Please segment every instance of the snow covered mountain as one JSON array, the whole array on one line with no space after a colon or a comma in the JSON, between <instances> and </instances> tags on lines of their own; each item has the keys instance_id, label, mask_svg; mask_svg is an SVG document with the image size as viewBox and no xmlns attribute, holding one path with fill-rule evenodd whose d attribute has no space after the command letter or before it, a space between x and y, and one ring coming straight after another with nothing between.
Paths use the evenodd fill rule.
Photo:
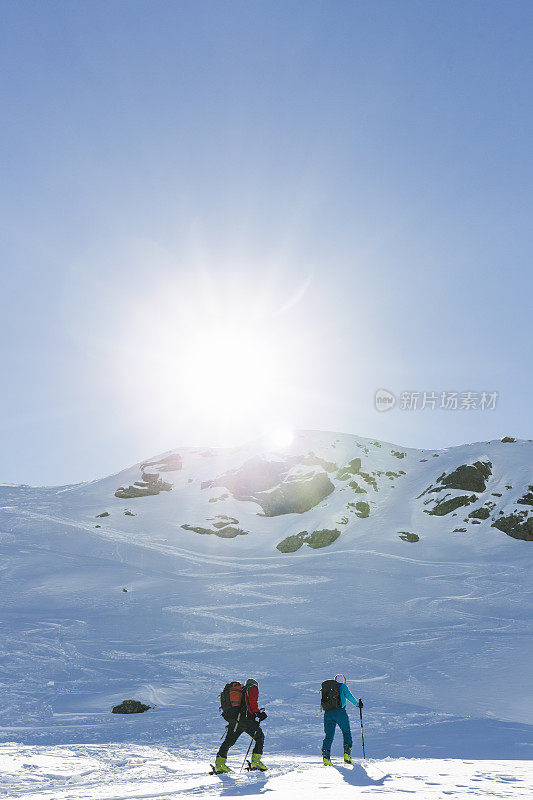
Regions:
<instances>
[{"instance_id":1,"label":"snow covered mountain","mask_svg":"<svg viewBox=\"0 0 533 800\"><path fill-rule=\"evenodd\" d=\"M531 567L533 552L533 442L508 440L472 444L436 451L421 451L348 435L299 431L291 445L279 450L263 441L227 450L177 449L102 480L60 488L0 487L1 683L0 740L34 744L125 742L171 744L189 753L215 754L224 726L218 714L218 695L225 681L252 676L259 680L262 704L267 706L266 752L318 754L322 737L318 690L322 679L343 671L354 694L364 697L367 753L373 757L397 756L528 759L532 753ZM156 707L141 715L111 715L111 707L130 697Z\"/></svg>"}]
</instances>

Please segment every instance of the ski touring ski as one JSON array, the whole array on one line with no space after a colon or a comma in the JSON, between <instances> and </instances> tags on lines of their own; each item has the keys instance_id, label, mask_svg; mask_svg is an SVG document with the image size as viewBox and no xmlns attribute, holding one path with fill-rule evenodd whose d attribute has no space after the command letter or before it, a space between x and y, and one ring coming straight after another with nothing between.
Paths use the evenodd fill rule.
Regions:
<instances>
[{"instance_id":1,"label":"ski touring ski","mask_svg":"<svg viewBox=\"0 0 533 800\"><path fill-rule=\"evenodd\" d=\"M251 762L252 761L248 760L246 762L247 766L245 768L246 771L256 771L265 772L267 768L256 767L252 766Z\"/></svg>"}]
</instances>

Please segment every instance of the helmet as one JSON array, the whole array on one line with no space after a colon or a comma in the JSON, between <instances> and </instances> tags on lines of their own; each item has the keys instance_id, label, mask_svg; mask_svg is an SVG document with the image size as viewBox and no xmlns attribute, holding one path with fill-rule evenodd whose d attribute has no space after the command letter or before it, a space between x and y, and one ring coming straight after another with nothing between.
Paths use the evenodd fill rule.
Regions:
<instances>
[{"instance_id":1,"label":"helmet","mask_svg":"<svg viewBox=\"0 0 533 800\"><path fill-rule=\"evenodd\" d=\"M256 680L252 679L247 679L245 686L246 688L252 686L258 686L258 684Z\"/></svg>"},{"instance_id":2,"label":"helmet","mask_svg":"<svg viewBox=\"0 0 533 800\"><path fill-rule=\"evenodd\" d=\"M338 682L339 683L346 683L346 677L342 674L337 674L336 676L335 674L334 680Z\"/></svg>"}]
</instances>

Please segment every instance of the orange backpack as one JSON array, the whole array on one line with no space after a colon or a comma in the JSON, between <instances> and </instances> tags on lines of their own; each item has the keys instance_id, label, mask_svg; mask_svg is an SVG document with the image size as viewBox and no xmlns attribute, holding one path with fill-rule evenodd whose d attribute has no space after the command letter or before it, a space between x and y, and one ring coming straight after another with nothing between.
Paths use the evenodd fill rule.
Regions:
<instances>
[{"instance_id":1,"label":"orange backpack","mask_svg":"<svg viewBox=\"0 0 533 800\"><path fill-rule=\"evenodd\" d=\"M240 682L234 681L225 685L220 695L220 707L222 717L227 721L234 720L244 708L244 687Z\"/></svg>"}]
</instances>

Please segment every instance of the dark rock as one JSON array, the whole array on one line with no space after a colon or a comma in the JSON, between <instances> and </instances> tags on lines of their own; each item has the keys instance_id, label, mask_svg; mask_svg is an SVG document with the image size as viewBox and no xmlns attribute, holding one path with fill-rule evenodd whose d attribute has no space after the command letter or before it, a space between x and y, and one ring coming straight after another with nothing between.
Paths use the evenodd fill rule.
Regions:
<instances>
[{"instance_id":1,"label":"dark rock","mask_svg":"<svg viewBox=\"0 0 533 800\"><path fill-rule=\"evenodd\" d=\"M110 516L109 512L106 511L101 513L97 515L96 514L96 518L102 518Z\"/></svg>"},{"instance_id":2,"label":"dark rock","mask_svg":"<svg viewBox=\"0 0 533 800\"><path fill-rule=\"evenodd\" d=\"M328 546L336 540L340 535L340 531L337 529L325 529L314 531L306 540L306 544L313 549L319 549Z\"/></svg>"},{"instance_id":3,"label":"dark rock","mask_svg":"<svg viewBox=\"0 0 533 800\"><path fill-rule=\"evenodd\" d=\"M517 440L515 438L508 436L506 436L501 439L502 444L503 443L513 443Z\"/></svg>"},{"instance_id":4,"label":"dark rock","mask_svg":"<svg viewBox=\"0 0 533 800\"><path fill-rule=\"evenodd\" d=\"M180 525L183 529L192 531L204 535L215 535L221 538L234 538L240 535L248 535L248 532L230 525L224 527L219 529L218 528L212 529L199 526L194 526L187 524Z\"/></svg>"},{"instance_id":5,"label":"dark rock","mask_svg":"<svg viewBox=\"0 0 533 800\"><path fill-rule=\"evenodd\" d=\"M519 499L517 501L518 504L529 505L533 505L533 485L530 485L526 494L525 494Z\"/></svg>"},{"instance_id":6,"label":"dark rock","mask_svg":"<svg viewBox=\"0 0 533 800\"><path fill-rule=\"evenodd\" d=\"M419 541L419 536L416 534L402 531L399 535L399 538L404 541L412 543L415 543Z\"/></svg>"},{"instance_id":7,"label":"dark rock","mask_svg":"<svg viewBox=\"0 0 533 800\"><path fill-rule=\"evenodd\" d=\"M376 481L375 477L367 473L360 471L359 476L369 485L376 491L378 491L377 481Z\"/></svg>"},{"instance_id":8,"label":"dark rock","mask_svg":"<svg viewBox=\"0 0 533 800\"><path fill-rule=\"evenodd\" d=\"M356 515L361 518L367 518L370 513L370 505L366 502L357 502L355 508L356 506Z\"/></svg>"},{"instance_id":9,"label":"dark rock","mask_svg":"<svg viewBox=\"0 0 533 800\"><path fill-rule=\"evenodd\" d=\"M334 485L325 473L317 473L306 478L287 480L269 492L258 492L253 498L262 508L265 516L274 516L293 513L303 513L314 507L334 491Z\"/></svg>"},{"instance_id":10,"label":"dark rock","mask_svg":"<svg viewBox=\"0 0 533 800\"><path fill-rule=\"evenodd\" d=\"M396 457L400 459L404 458L406 455L406 453L401 451L397 451L391 450L391 454Z\"/></svg>"},{"instance_id":11,"label":"dark rock","mask_svg":"<svg viewBox=\"0 0 533 800\"><path fill-rule=\"evenodd\" d=\"M142 480L148 483L149 484L157 482L159 478L159 477L158 473L147 473L143 471L142 474Z\"/></svg>"},{"instance_id":12,"label":"dark rock","mask_svg":"<svg viewBox=\"0 0 533 800\"><path fill-rule=\"evenodd\" d=\"M134 516L136 515L132 512L128 510L127 509L124 513L125 515L130 516Z\"/></svg>"},{"instance_id":13,"label":"dark rock","mask_svg":"<svg viewBox=\"0 0 533 800\"><path fill-rule=\"evenodd\" d=\"M478 461L471 465L462 465L448 475L440 478L439 481L448 488L468 491L481 492L485 491L486 487L486 481L490 477L492 470L492 463Z\"/></svg>"},{"instance_id":14,"label":"dark rock","mask_svg":"<svg viewBox=\"0 0 533 800\"><path fill-rule=\"evenodd\" d=\"M482 507L471 512L467 517L472 518L479 520L484 520L490 517L490 511L486 508Z\"/></svg>"},{"instance_id":15,"label":"dark rock","mask_svg":"<svg viewBox=\"0 0 533 800\"><path fill-rule=\"evenodd\" d=\"M465 528L457 528L452 532L465 532L468 530Z\"/></svg>"},{"instance_id":16,"label":"dark rock","mask_svg":"<svg viewBox=\"0 0 533 800\"><path fill-rule=\"evenodd\" d=\"M464 506L476 501L478 497L472 496L461 496L444 500L437 503L432 510L424 512L431 515L444 516L462 506Z\"/></svg>"},{"instance_id":17,"label":"dark rock","mask_svg":"<svg viewBox=\"0 0 533 800\"><path fill-rule=\"evenodd\" d=\"M347 480L355 475L360 471L362 462L360 458L355 458L347 464L339 469L336 475L336 480Z\"/></svg>"},{"instance_id":18,"label":"dark rock","mask_svg":"<svg viewBox=\"0 0 533 800\"><path fill-rule=\"evenodd\" d=\"M142 488L135 486L130 486L126 488L120 486L115 492L115 496L120 499L130 499L138 497L150 496L159 494L158 490L147 488Z\"/></svg>"},{"instance_id":19,"label":"dark rock","mask_svg":"<svg viewBox=\"0 0 533 800\"><path fill-rule=\"evenodd\" d=\"M306 530L290 536L285 539L275 547L282 552L294 552L301 548L304 543L313 549L318 549L329 546L332 543L341 535L339 529L324 529L315 531L309 535Z\"/></svg>"},{"instance_id":20,"label":"dark rock","mask_svg":"<svg viewBox=\"0 0 533 800\"><path fill-rule=\"evenodd\" d=\"M162 491L172 491L172 484L164 481L157 476L157 480L143 481L135 481L134 484L126 488L124 487L120 487L115 492L115 496L121 499L129 499L137 497L150 496L159 494Z\"/></svg>"},{"instance_id":21,"label":"dark rock","mask_svg":"<svg viewBox=\"0 0 533 800\"><path fill-rule=\"evenodd\" d=\"M212 521L214 528L220 529L226 527L230 525L237 525L240 523L237 519L223 515L219 515L218 517L213 518L209 518L208 521Z\"/></svg>"},{"instance_id":22,"label":"dark rock","mask_svg":"<svg viewBox=\"0 0 533 800\"><path fill-rule=\"evenodd\" d=\"M306 530L301 532L287 537L282 541L276 545L277 549L281 552L286 553L294 552L301 548L308 534Z\"/></svg>"},{"instance_id":23,"label":"dark rock","mask_svg":"<svg viewBox=\"0 0 533 800\"><path fill-rule=\"evenodd\" d=\"M505 533L513 538L525 541L533 541L533 516L525 519L519 514L510 514L512 515L502 517L492 524L492 526Z\"/></svg>"},{"instance_id":24,"label":"dark rock","mask_svg":"<svg viewBox=\"0 0 533 800\"><path fill-rule=\"evenodd\" d=\"M209 498L208 502L211 503L222 501L228 498L230 494L225 493L217 497Z\"/></svg>"},{"instance_id":25,"label":"dark rock","mask_svg":"<svg viewBox=\"0 0 533 800\"><path fill-rule=\"evenodd\" d=\"M129 591L125 588L123 588L122 591L123 593L127 593Z\"/></svg>"},{"instance_id":26,"label":"dark rock","mask_svg":"<svg viewBox=\"0 0 533 800\"><path fill-rule=\"evenodd\" d=\"M121 704L116 706L112 708L112 713L119 714L125 714L140 713L144 712L148 710L153 707L144 704L139 701L133 700L124 700Z\"/></svg>"}]
</instances>

